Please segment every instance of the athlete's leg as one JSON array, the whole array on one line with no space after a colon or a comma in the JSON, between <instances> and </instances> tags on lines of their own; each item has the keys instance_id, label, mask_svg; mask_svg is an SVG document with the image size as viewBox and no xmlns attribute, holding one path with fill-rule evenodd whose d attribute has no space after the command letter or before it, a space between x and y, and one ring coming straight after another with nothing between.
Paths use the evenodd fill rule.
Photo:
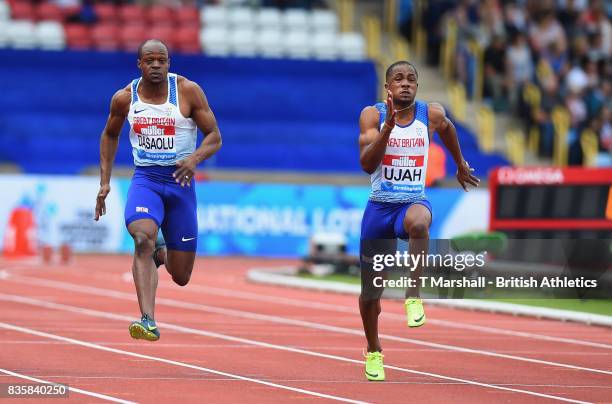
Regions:
<instances>
[{"instance_id":1,"label":"athlete's leg","mask_svg":"<svg viewBox=\"0 0 612 404\"><path fill-rule=\"evenodd\" d=\"M142 315L146 315L150 318L154 319L154 311L155 295L158 279L157 272L152 257L159 226L164 217L164 208L161 196L161 185L136 170L128 192L125 210L125 221L127 229L134 241L135 250L132 269L139 304Z\"/></svg>"},{"instance_id":2,"label":"athlete's leg","mask_svg":"<svg viewBox=\"0 0 612 404\"><path fill-rule=\"evenodd\" d=\"M165 264L166 269L171 276L174 282L181 286L185 286L189 282L195 261L198 231L197 218L197 205L193 181L190 187L182 187L178 185L166 188L164 196L165 208L165 217L161 227L167 248L159 249L157 257L159 261Z\"/></svg>"},{"instance_id":3,"label":"athlete's leg","mask_svg":"<svg viewBox=\"0 0 612 404\"><path fill-rule=\"evenodd\" d=\"M166 267L172 278L175 283L181 286L185 286L189 282L194 265L196 253L194 252L175 250L167 250L166 261Z\"/></svg>"},{"instance_id":4,"label":"athlete's leg","mask_svg":"<svg viewBox=\"0 0 612 404\"><path fill-rule=\"evenodd\" d=\"M403 231L408 234L409 242L409 252L411 256L417 256L423 254L425 257L428 252L429 236L429 230L432 220L432 216L428 201L427 204L415 203L408 207L403 218ZM415 280L415 287L406 288L406 297L420 297L419 279L422 273L423 265L418 265L410 275L411 279Z\"/></svg>"},{"instance_id":5,"label":"athlete's leg","mask_svg":"<svg viewBox=\"0 0 612 404\"><path fill-rule=\"evenodd\" d=\"M390 205L381 203L368 202L362 221L360 248L361 282L361 292L359 298L359 305L364 331L368 345L367 352L378 352L382 350L378 334L378 320L381 310L380 300L385 288L379 282L386 277L386 271L375 270L374 265L376 257L386 254L394 254L396 243L393 233L393 224Z\"/></svg>"},{"instance_id":6,"label":"athlete's leg","mask_svg":"<svg viewBox=\"0 0 612 404\"><path fill-rule=\"evenodd\" d=\"M152 258L158 231L158 227L154 220L150 219L140 219L132 222L128 225L128 230L134 241L135 250L132 271L137 293L138 301L142 315L147 315L154 320L155 295L158 283L158 274Z\"/></svg>"},{"instance_id":7,"label":"athlete's leg","mask_svg":"<svg viewBox=\"0 0 612 404\"><path fill-rule=\"evenodd\" d=\"M384 287L379 282L386 277L386 271L375 271L373 267L374 265L373 258L376 254L383 253L379 245L384 241L376 240L362 240L360 249L361 261L361 292L359 298L359 307L366 339L368 352L377 352L382 351L382 349L378 335L378 319L381 312L381 305L380 300L384 291ZM395 240L388 240L389 243L395 243Z\"/></svg>"}]
</instances>

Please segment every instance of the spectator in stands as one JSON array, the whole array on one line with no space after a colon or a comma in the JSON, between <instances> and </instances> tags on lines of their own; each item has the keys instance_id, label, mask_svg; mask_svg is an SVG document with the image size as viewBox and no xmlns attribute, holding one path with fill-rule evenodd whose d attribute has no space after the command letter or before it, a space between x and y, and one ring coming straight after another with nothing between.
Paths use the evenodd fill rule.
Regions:
<instances>
[{"instance_id":1,"label":"spectator in stands","mask_svg":"<svg viewBox=\"0 0 612 404\"><path fill-rule=\"evenodd\" d=\"M536 54L541 54L552 44L557 43L561 52L565 52L567 48L567 43L565 33L562 26L556 18L553 9L549 9L541 12L541 14L535 16L535 23L531 24L529 31L529 37L531 45Z\"/></svg>"},{"instance_id":2,"label":"spectator in stands","mask_svg":"<svg viewBox=\"0 0 612 404\"><path fill-rule=\"evenodd\" d=\"M602 108L599 118L594 121L593 128L598 135L599 145L599 153L597 157L597 165L602 166L612 166L612 105L607 105Z\"/></svg>"},{"instance_id":3,"label":"spectator in stands","mask_svg":"<svg viewBox=\"0 0 612 404\"><path fill-rule=\"evenodd\" d=\"M552 119L552 113L556 105L558 105L560 101L558 94L559 87L557 78L553 75L549 75L543 82L543 91L540 100L540 104L535 113L534 120L538 126L540 134L540 142L539 146L540 156L547 157L552 156L554 136L554 127Z\"/></svg>"},{"instance_id":4,"label":"spectator in stands","mask_svg":"<svg viewBox=\"0 0 612 404\"><path fill-rule=\"evenodd\" d=\"M551 69L557 76L564 76L569 69L567 53L563 50L561 44L558 42L554 42L548 46L546 50L542 54L542 59Z\"/></svg>"},{"instance_id":5,"label":"spectator in stands","mask_svg":"<svg viewBox=\"0 0 612 404\"><path fill-rule=\"evenodd\" d=\"M577 34L576 24L581 14L588 8L588 0L557 0L558 9L556 13L559 21L570 38Z\"/></svg>"},{"instance_id":6,"label":"spectator in stands","mask_svg":"<svg viewBox=\"0 0 612 404\"><path fill-rule=\"evenodd\" d=\"M303 8L307 9L320 8L326 8L326 4L321 0L261 0L261 7L274 7L282 9L293 8Z\"/></svg>"},{"instance_id":7,"label":"spectator in stands","mask_svg":"<svg viewBox=\"0 0 612 404\"><path fill-rule=\"evenodd\" d=\"M528 19L525 11L523 7L519 6L515 0L507 1L504 7L504 13L505 27L506 31L510 33L519 32L526 32Z\"/></svg>"},{"instance_id":8,"label":"spectator in stands","mask_svg":"<svg viewBox=\"0 0 612 404\"><path fill-rule=\"evenodd\" d=\"M494 36L502 36L505 32L502 10L499 4L498 0L486 0L479 3L478 14L479 25L477 35L478 35L477 39L482 46L488 46Z\"/></svg>"},{"instance_id":9,"label":"spectator in stands","mask_svg":"<svg viewBox=\"0 0 612 404\"><path fill-rule=\"evenodd\" d=\"M77 12L68 16L67 21L69 22L89 24L94 24L98 19L94 7L94 0L83 0L81 7L77 11Z\"/></svg>"},{"instance_id":10,"label":"spectator in stands","mask_svg":"<svg viewBox=\"0 0 612 404\"><path fill-rule=\"evenodd\" d=\"M517 103L523 87L525 83L532 80L534 72L534 67L530 49L527 44L526 36L522 32L518 31L514 35L506 52L506 60L507 66L506 70L507 76L506 81L509 92L509 99L511 107L515 110L517 106Z\"/></svg>"},{"instance_id":11,"label":"spectator in stands","mask_svg":"<svg viewBox=\"0 0 612 404\"><path fill-rule=\"evenodd\" d=\"M505 40L503 36L499 35L495 35L492 40L490 45L486 49L484 55L484 98L491 99L494 110L505 110L506 106L504 105L506 81L506 57Z\"/></svg>"},{"instance_id":12,"label":"spectator in stands","mask_svg":"<svg viewBox=\"0 0 612 404\"><path fill-rule=\"evenodd\" d=\"M455 71L457 79L465 84L468 95L473 91L476 74L484 74L483 97L493 99L493 108L501 109L495 101L505 89L511 109L538 126L541 131L541 155L550 156L555 136L551 117L554 107L565 107L571 119L571 129L567 139L575 149L570 151L570 163L580 163L580 135L585 128L597 127L603 150L608 150L609 140L603 141L602 133L607 133L611 105L607 107L607 101L612 97L610 79L612 75L612 25L608 14L612 12L612 1L607 8L605 0L502 0L503 10L499 0L459 0L446 15L454 20L458 26ZM540 90L540 105L528 114L523 114L521 101L524 87L529 82ZM476 55L471 49L471 44L475 39L484 51L484 64L481 72L473 67L477 65ZM505 33L510 39L505 45L500 42L496 35ZM433 10L440 1L427 2L427 8ZM499 60L506 60L503 68L499 65ZM500 85L500 73L506 75ZM499 15L503 16L503 24L499 23ZM505 50L505 57L499 56Z\"/></svg>"},{"instance_id":13,"label":"spectator in stands","mask_svg":"<svg viewBox=\"0 0 612 404\"><path fill-rule=\"evenodd\" d=\"M604 57L608 57L612 55L612 25L609 20L602 0L591 0L589 9L583 14L580 20L581 27L589 34L595 38L599 37L597 41L593 41L596 48Z\"/></svg>"}]
</instances>

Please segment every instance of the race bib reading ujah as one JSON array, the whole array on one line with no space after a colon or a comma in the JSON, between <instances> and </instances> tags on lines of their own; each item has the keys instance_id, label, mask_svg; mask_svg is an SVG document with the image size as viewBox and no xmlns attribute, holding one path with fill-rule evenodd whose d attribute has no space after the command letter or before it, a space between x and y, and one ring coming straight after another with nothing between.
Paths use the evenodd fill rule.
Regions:
<instances>
[{"instance_id":1,"label":"race bib reading ujah","mask_svg":"<svg viewBox=\"0 0 612 404\"><path fill-rule=\"evenodd\" d=\"M176 157L175 136L175 119L170 117L163 117L159 118L151 117L134 117L133 126L133 130L137 137L138 143L138 153L139 157L157 160L163 160L172 159Z\"/></svg>"},{"instance_id":2,"label":"race bib reading ujah","mask_svg":"<svg viewBox=\"0 0 612 404\"><path fill-rule=\"evenodd\" d=\"M424 167L424 156L388 155L383 156L382 167L382 176L381 189L385 191L411 193L419 193L423 191Z\"/></svg>"}]
</instances>

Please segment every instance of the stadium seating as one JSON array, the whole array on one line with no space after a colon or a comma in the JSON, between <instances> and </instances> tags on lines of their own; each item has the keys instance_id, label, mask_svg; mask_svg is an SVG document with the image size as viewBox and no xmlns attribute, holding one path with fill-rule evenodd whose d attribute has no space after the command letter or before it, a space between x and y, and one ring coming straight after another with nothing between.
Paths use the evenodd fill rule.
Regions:
<instances>
[{"instance_id":1,"label":"stadium seating","mask_svg":"<svg viewBox=\"0 0 612 404\"><path fill-rule=\"evenodd\" d=\"M194 7L182 7L175 10L175 20L177 25L184 27L188 26L200 29L200 14L198 9Z\"/></svg>"},{"instance_id":2,"label":"stadium seating","mask_svg":"<svg viewBox=\"0 0 612 404\"><path fill-rule=\"evenodd\" d=\"M225 28L227 24L228 16L227 17L228 12L225 7L217 6L207 6L201 9L201 22L204 28L206 29L221 28Z\"/></svg>"},{"instance_id":3,"label":"stadium seating","mask_svg":"<svg viewBox=\"0 0 612 404\"><path fill-rule=\"evenodd\" d=\"M83 24L74 23L70 24L65 25L66 42L69 48L79 50L90 49L93 45L91 33L91 29L87 26Z\"/></svg>"},{"instance_id":4,"label":"stadium seating","mask_svg":"<svg viewBox=\"0 0 612 404\"><path fill-rule=\"evenodd\" d=\"M143 24L131 24L127 23L127 25L123 25L119 30L119 36L121 45L121 49L131 52L135 52L138 48L141 43L148 37L148 32Z\"/></svg>"},{"instance_id":5,"label":"stadium seating","mask_svg":"<svg viewBox=\"0 0 612 404\"><path fill-rule=\"evenodd\" d=\"M284 46L286 55L290 58L297 59L308 59L311 55L310 37L306 31L296 30L294 31L290 31L286 34Z\"/></svg>"},{"instance_id":6,"label":"stadium seating","mask_svg":"<svg viewBox=\"0 0 612 404\"><path fill-rule=\"evenodd\" d=\"M43 21L36 25L35 30L35 34L37 42L39 48L47 50L61 50L65 48L66 42L65 33L64 29L60 23L56 21Z\"/></svg>"},{"instance_id":7,"label":"stadium seating","mask_svg":"<svg viewBox=\"0 0 612 404\"><path fill-rule=\"evenodd\" d=\"M6 2L2 1L0 1L0 21L5 21L11 18L11 11L9 6Z\"/></svg>"},{"instance_id":8,"label":"stadium seating","mask_svg":"<svg viewBox=\"0 0 612 404\"><path fill-rule=\"evenodd\" d=\"M200 42L205 53L211 56L227 56L230 52L230 44L228 40L229 32L225 28L217 26L218 27L205 27L200 33Z\"/></svg>"},{"instance_id":9,"label":"stadium seating","mask_svg":"<svg viewBox=\"0 0 612 404\"><path fill-rule=\"evenodd\" d=\"M92 28L91 32L94 48L98 50L109 51L115 51L120 49L119 29L117 25L111 22L105 22L107 23L98 24Z\"/></svg>"},{"instance_id":10,"label":"stadium seating","mask_svg":"<svg viewBox=\"0 0 612 404\"><path fill-rule=\"evenodd\" d=\"M175 24L175 14L171 8L165 6L159 5L153 5L146 10L146 17L149 23L153 26L171 26Z\"/></svg>"},{"instance_id":11,"label":"stadium seating","mask_svg":"<svg viewBox=\"0 0 612 404\"><path fill-rule=\"evenodd\" d=\"M259 31L255 39L255 45L259 54L268 58L281 58L284 54L283 41L284 41L282 32L278 29L266 29Z\"/></svg>"},{"instance_id":12,"label":"stadium seating","mask_svg":"<svg viewBox=\"0 0 612 404\"><path fill-rule=\"evenodd\" d=\"M175 48L178 52L182 53L189 54L201 53L201 49L199 35L199 30L192 26L187 26L185 27L181 27L176 30L175 38Z\"/></svg>"},{"instance_id":13,"label":"stadium seating","mask_svg":"<svg viewBox=\"0 0 612 404\"><path fill-rule=\"evenodd\" d=\"M255 14L253 9L245 7L235 7L237 8L230 9L227 15L228 22L232 29L241 29L253 27L255 23Z\"/></svg>"},{"instance_id":14,"label":"stadium seating","mask_svg":"<svg viewBox=\"0 0 612 404\"><path fill-rule=\"evenodd\" d=\"M174 26L162 24L163 25L154 25L151 29L147 31L149 37L156 38L163 41L169 47L171 52L175 51L177 38L176 32ZM198 44L199 46L199 39Z\"/></svg>"},{"instance_id":15,"label":"stadium seating","mask_svg":"<svg viewBox=\"0 0 612 404\"><path fill-rule=\"evenodd\" d=\"M230 48L233 54L237 56L247 57L255 55L257 51L255 39L255 30L248 28L234 28L230 34Z\"/></svg>"},{"instance_id":16,"label":"stadium seating","mask_svg":"<svg viewBox=\"0 0 612 404\"><path fill-rule=\"evenodd\" d=\"M261 8L257 13L255 19L255 24L259 30L264 30L279 31L282 29L281 20L281 13L278 9L272 8Z\"/></svg>"},{"instance_id":17,"label":"stadium seating","mask_svg":"<svg viewBox=\"0 0 612 404\"><path fill-rule=\"evenodd\" d=\"M325 60L334 60L337 56L337 36L332 32L327 32L323 31L315 34L312 38L310 43L312 54L316 59Z\"/></svg>"},{"instance_id":18,"label":"stadium seating","mask_svg":"<svg viewBox=\"0 0 612 404\"><path fill-rule=\"evenodd\" d=\"M67 46L72 49L94 49L108 51L120 50L132 52L143 39L156 37L166 42L174 52L199 53L221 57L228 56L332 60L339 59L357 61L365 59L365 43L360 33L338 33L338 17L331 10L320 10L288 9L284 11L266 7L257 9L237 3L225 2L221 5L205 5L200 8L189 6L174 8L163 5L144 6L136 3L119 4L104 2L95 2L91 15L81 13L80 6L61 7L49 0L36 1L30 0L0 0L0 21L26 21L30 24L4 25L12 27L0 33L0 46L24 48L60 49ZM53 21L62 24L63 34L58 33L58 26L44 25L39 29L30 23ZM50 37L47 41L42 34L47 32Z\"/></svg>"},{"instance_id":19,"label":"stadium seating","mask_svg":"<svg viewBox=\"0 0 612 404\"><path fill-rule=\"evenodd\" d=\"M308 15L307 11L300 9L289 9L284 13L282 22L285 30L300 31L306 31L310 28L309 23Z\"/></svg>"},{"instance_id":20,"label":"stadium seating","mask_svg":"<svg viewBox=\"0 0 612 404\"><path fill-rule=\"evenodd\" d=\"M145 10L143 6L136 4L125 4L119 8L119 18L121 23L126 25L135 24L143 24L143 16L145 16Z\"/></svg>"},{"instance_id":21,"label":"stadium seating","mask_svg":"<svg viewBox=\"0 0 612 404\"><path fill-rule=\"evenodd\" d=\"M118 17L118 12L117 8L114 4L108 3L96 3L94 6L94 10L97 17L99 21L103 23L109 21L116 21Z\"/></svg>"},{"instance_id":22,"label":"stadium seating","mask_svg":"<svg viewBox=\"0 0 612 404\"><path fill-rule=\"evenodd\" d=\"M30 2L13 2L10 7L11 9L11 16L13 20L24 20L33 21L36 19L36 15L34 11L34 8Z\"/></svg>"},{"instance_id":23,"label":"stadium seating","mask_svg":"<svg viewBox=\"0 0 612 404\"><path fill-rule=\"evenodd\" d=\"M0 20L0 49L3 48L7 47L9 44L8 31L7 33L8 26L10 22L6 20Z\"/></svg>"},{"instance_id":24,"label":"stadium seating","mask_svg":"<svg viewBox=\"0 0 612 404\"><path fill-rule=\"evenodd\" d=\"M64 19L64 15L60 7L54 3L44 2L35 7L35 16L38 21L51 21L62 22Z\"/></svg>"},{"instance_id":25,"label":"stadium seating","mask_svg":"<svg viewBox=\"0 0 612 404\"><path fill-rule=\"evenodd\" d=\"M338 44L339 52L340 56L345 60L350 60L355 61L362 60L366 58L365 49L365 42L364 37L360 35L355 33L344 33L340 35Z\"/></svg>"},{"instance_id":26,"label":"stadium seating","mask_svg":"<svg viewBox=\"0 0 612 404\"><path fill-rule=\"evenodd\" d=\"M14 20L7 23L6 31L9 45L16 49L33 49L37 47L37 44L35 34L35 24L29 21L21 20Z\"/></svg>"},{"instance_id":27,"label":"stadium seating","mask_svg":"<svg viewBox=\"0 0 612 404\"><path fill-rule=\"evenodd\" d=\"M311 31L316 32L335 33L338 29L338 19L335 13L331 11L327 10L314 10L311 15Z\"/></svg>"}]
</instances>

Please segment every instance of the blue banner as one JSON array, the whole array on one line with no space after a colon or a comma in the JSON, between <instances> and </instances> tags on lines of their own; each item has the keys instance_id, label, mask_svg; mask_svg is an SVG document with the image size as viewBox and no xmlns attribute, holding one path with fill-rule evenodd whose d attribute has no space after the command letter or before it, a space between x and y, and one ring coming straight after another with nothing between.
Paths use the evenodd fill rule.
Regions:
<instances>
[{"instance_id":1,"label":"blue banner","mask_svg":"<svg viewBox=\"0 0 612 404\"><path fill-rule=\"evenodd\" d=\"M298 185L282 184L251 184L236 182L206 182L197 184L198 214L198 255L247 255L281 257L298 257L308 254L309 240L314 233L338 233L346 236L349 254L358 254L361 221L370 190L367 186ZM431 228L431 238L444 236L442 229L447 218L465 194L457 189L431 189L426 192L434 208L434 221ZM133 252L133 243L126 231L123 252ZM123 197L128 194L129 180L120 180ZM487 223L475 223L480 229Z\"/></svg>"}]
</instances>

